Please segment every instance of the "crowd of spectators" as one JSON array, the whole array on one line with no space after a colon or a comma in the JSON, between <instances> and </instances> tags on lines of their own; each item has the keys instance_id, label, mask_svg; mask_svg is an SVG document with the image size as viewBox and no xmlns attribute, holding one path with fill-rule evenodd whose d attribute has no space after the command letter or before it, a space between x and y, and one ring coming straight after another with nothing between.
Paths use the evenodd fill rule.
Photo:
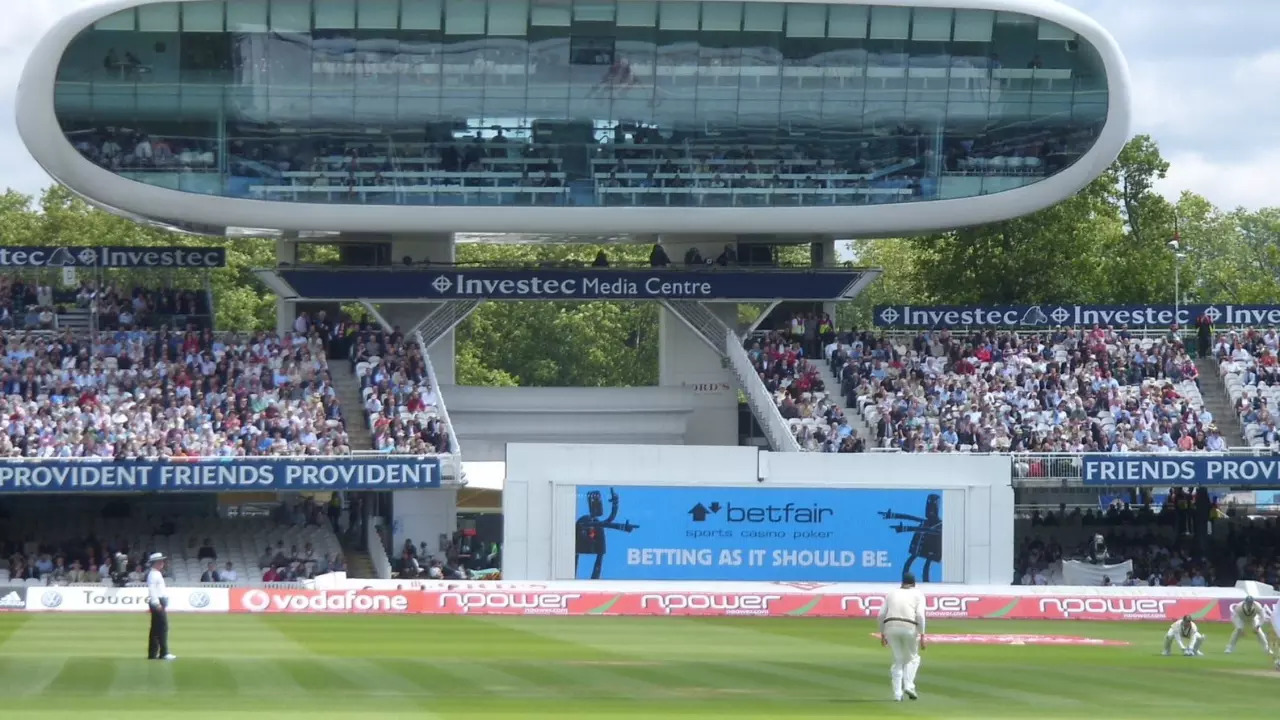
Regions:
<instances>
[{"instance_id":1,"label":"crowd of spectators","mask_svg":"<svg viewBox=\"0 0 1280 720\"><path fill-rule=\"evenodd\" d=\"M88 160L110 171L146 171L150 170L181 171L208 171L216 169L215 144L213 138L169 138L150 135L140 130L121 127L100 127L90 130L69 132L68 138L79 153Z\"/></svg>"},{"instance_id":2,"label":"crowd of spectators","mask_svg":"<svg viewBox=\"0 0 1280 720\"><path fill-rule=\"evenodd\" d=\"M1160 338L1137 338L1126 327L1060 330L1030 335L990 331L964 334L947 330L920 333L900 342L868 333L842 335L824 349L848 407L855 408L871 425L875 447L916 452L951 451L1000 452L1157 452L1200 449L1224 449L1228 445L1205 408L1198 389L1196 367L1175 330Z\"/></svg>"},{"instance_id":3,"label":"crowd of spectators","mask_svg":"<svg viewBox=\"0 0 1280 720\"><path fill-rule=\"evenodd\" d=\"M391 332L364 330L351 337L350 359L353 370L361 385L365 419L369 426L375 449L381 452L404 454L440 454L449 452L449 431L438 411L438 398L430 380L419 343L405 337L397 329Z\"/></svg>"},{"instance_id":4,"label":"crowd of spectators","mask_svg":"<svg viewBox=\"0 0 1280 720\"><path fill-rule=\"evenodd\" d=\"M1274 409L1280 401L1280 366L1277 362L1277 355L1280 351L1280 337L1275 328L1265 330L1245 329L1223 333L1213 340L1210 351L1219 363L1219 369L1244 433L1244 441L1256 448L1280 450L1280 434Z\"/></svg>"},{"instance_id":5,"label":"crowd of spectators","mask_svg":"<svg viewBox=\"0 0 1280 720\"><path fill-rule=\"evenodd\" d=\"M243 336L196 332L121 330L99 334L94 343L68 332L55 337L28 335L0 336L0 456L57 458L76 457L122 458L188 456L330 455L347 453L348 441L319 336L256 334Z\"/></svg>"},{"instance_id":6,"label":"crowd of spectators","mask_svg":"<svg viewBox=\"0 0 1280 720\"><path fill-rule=\"evenodd\" d=\"M211 327L211 312L207 292L184 289L168 289L136 287L128 288L115 284L101 286L91 281L85 281L76 290L75 302L77 307L93 310L98 318L98 330L160 329L164 325L202 329Z\"/></svg>"},{"instance_id":7,"label":"crowd of spectators","mask_svg":"<svg viewBox=\"0 0 1280 720\"><path fill-rule=\"evenodd\" d=\"M772 332L747 342L747 352L749 359L794 435L801 448L810 451L851 453L865 451L865 439L858 435L848 421L841 406L832 402L816 365L809 361L805 347L817 348L816 338L820 327L830 329L830 318L798 316L786 330Z\"/></svg>"},{"instance_id":8,"label":"crowd of spectators","mask_svg":"<svg viewBox=\"0 0 1280 720\"><path fill-rule=\"evenodd\" d=\"M1280 584L1280 562L1276 561L1280 528L1276 517L1250 516L1251 509L1210 497L1208 489L1174 488L1158 503L1152 503L1149 493L1139 506L1116 502L1103 511L1060 508L1057 512L1034 513L1016 551L1015 583L1027 585L1059 584L1062 580L1055 570L1063 560L1112 565L1132 561L1132 572L1114 584L1162 586L1231 586L1240 581L1256 580L1273 585Z\"/></svg>"},{"instance_id":9,"label":"crowd of spectators","mask_svg":"<svg viewBox=\"0 0 1280 720\"><path fill-rule=\"evenodd\" d=\"M57 295L53 286L46 283L35 282L16 273L6 273L0 276L0 329L9 330L50 330L56 328L56 307Z\"/></svg>"}]
</instances>

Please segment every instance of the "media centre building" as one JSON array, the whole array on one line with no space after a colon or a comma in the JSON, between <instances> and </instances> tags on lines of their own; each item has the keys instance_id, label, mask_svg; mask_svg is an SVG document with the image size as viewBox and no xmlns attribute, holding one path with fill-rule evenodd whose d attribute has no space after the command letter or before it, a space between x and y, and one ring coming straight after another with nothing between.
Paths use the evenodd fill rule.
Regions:
<instances>
[{"instance_id":1,"label":"media centre building","mask_svg":"<svg viewBox=\"0 0 1280 720\"><path fill-rule=\"evenodd\" d=\"M135 220L201 234L275 236L280 262L297 265L299 244L320 238L374 248L375 264L450 263L458 233L494 233L498 239L581 238L663 244L676 264L692 246L710 259L729 246L811 243L815 258L830 262L836 238L916 234L1022 216L1067 198L1106 170L1130 135L1128 68L1114 39L1092 19L1053 0L883 0L877 3L700 0L112 0L71 13L41 38L23 72L17 99L18 128L30 152L50 175L95 205ZM721 387L731 372L679 308L663 305L661 392L633 396L546 399L586 408L632 408L631 422L653 417L652 427L628 431L630 443L735 444L736 392L688 394L684 387ZM493 294L462 293L454 279L439 273L413 281L366 279L326 300L377 300L386 321L425 330L440 383L453 383L453 311L424 325L442 300L476 302ZM725 279L687 297L697 300L837 299L853 295L875 276L864 272L820 299L806 282L775 285ZM317 300L301 270L262 275L279 295L282 329L299 301ZM447 394L456 426L464 432L466 409L511 406L483 393L511 388L457 388ZM666 276L609 278L626 298L660 297L647 283L703 283ZM734 302L704 302L728 327L737 322ZM402 297L370 298L363 287L404 285ZM532 278L468 272L468 282L528 281ZM586 413L578 430L598 438L602 425ZM501 453L474 438L467 456Z\"/></svg>"}]
</instances>

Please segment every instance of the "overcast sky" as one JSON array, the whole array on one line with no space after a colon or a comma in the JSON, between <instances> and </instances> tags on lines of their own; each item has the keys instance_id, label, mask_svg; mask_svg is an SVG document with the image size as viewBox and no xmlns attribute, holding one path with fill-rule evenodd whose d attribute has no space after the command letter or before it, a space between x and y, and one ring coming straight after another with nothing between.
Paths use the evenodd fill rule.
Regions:
<instances>
[{"instance_id":1,"label":"overcast sky","mask_svg":"<svg viewBox=\"0 0 1280 720\"><path fill-rule=\"evenodd\" d=\"M1127 55L1133 75L1137 131L1153 134L1172 167L1163 192L1173 195L1186 188L1202 194L1220 205L1256 207L1280 204L1270 193L1280 158L1280 48L1273 39L1280 24L1280 0L1064 0L1098 19L1115 35ZM36 38L62 15L101 0L5 0L0 28L0 153L5 169L0 184L33 194L50 182L23 147L14 126L13 99L19 75Z\"/></svg>"}]
</instances>

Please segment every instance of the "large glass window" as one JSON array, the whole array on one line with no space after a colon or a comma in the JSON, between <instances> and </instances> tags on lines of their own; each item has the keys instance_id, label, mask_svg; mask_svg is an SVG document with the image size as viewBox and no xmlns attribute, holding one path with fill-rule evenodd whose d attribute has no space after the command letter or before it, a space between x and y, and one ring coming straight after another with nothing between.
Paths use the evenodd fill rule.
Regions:
<instances>
[{"instance_id":1,"label":"large glass window","mask_svg":"<svg viewBox=\"0 0 1280 720\"><path fill-rule=\"evenodd\" d=\"M68 139L87 158L132 179L184 191L293 202L444 205L727 206L867 205L977 196L1024 186L1068 167L1092 146L1107 117L1107 85L1099 54L1070 30L1028 15L978 10L806 3L673 0L205 0L125 9L83 31L61 59L56 96L57 112Z\"/></svg>"}]
</instances>

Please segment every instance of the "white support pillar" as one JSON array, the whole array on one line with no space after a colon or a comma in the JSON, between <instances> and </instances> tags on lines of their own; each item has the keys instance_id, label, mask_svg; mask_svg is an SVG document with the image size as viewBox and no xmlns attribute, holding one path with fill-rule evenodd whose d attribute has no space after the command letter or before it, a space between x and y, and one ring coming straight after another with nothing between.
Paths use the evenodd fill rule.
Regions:
<instances>
[{"instance_id":1,"label":"white support pillar","mask_svg":"<svg viewBox=\"0 0 1280 720\"><path fill-rule=\"evenodd\" d=\"M297 303L277 298L276 305L276 333L282 336L292 331L297 315ZM275 240L277 264L281 263L296 264L298 260L298 242L296 238L286 236Z\"/></svg>"},{"instance_id":2,"label":"white support pillar","mask_svg":"<svg viewBox=\"0 0 1280 720\"><path fill-rule=\"evenodd\" d=\"M659 320L659 385L682 387L689 395L694 407L686 435L686 443L693 445L738 445L738 428L736 380L721 356L713 350L679 318L663 307ZM666 234L659 239L673 265L683 268L686 251L696 247L705 261L714 262L727 245L737 245L737 235L674 235ZM737 302L712 303L707 306L732 328L737 328Z\"/></svg>"},{"instance_id":3,"label":"white support pillar","mask_svg":"<svg viewBox=\"0 0 1280 720\"><path fill-rule=\"evenodd\" d=\"M821 267L837 267L840 261L836 254L836 242L833 237L814 241L813 245L820 247L821 256L822 260ZM824 313L831 317L833 324L836 322L836 302L832 301L823 302L822 308ZM815 262L815 266L819 265Z\"/></svg>"}]
</instances>

